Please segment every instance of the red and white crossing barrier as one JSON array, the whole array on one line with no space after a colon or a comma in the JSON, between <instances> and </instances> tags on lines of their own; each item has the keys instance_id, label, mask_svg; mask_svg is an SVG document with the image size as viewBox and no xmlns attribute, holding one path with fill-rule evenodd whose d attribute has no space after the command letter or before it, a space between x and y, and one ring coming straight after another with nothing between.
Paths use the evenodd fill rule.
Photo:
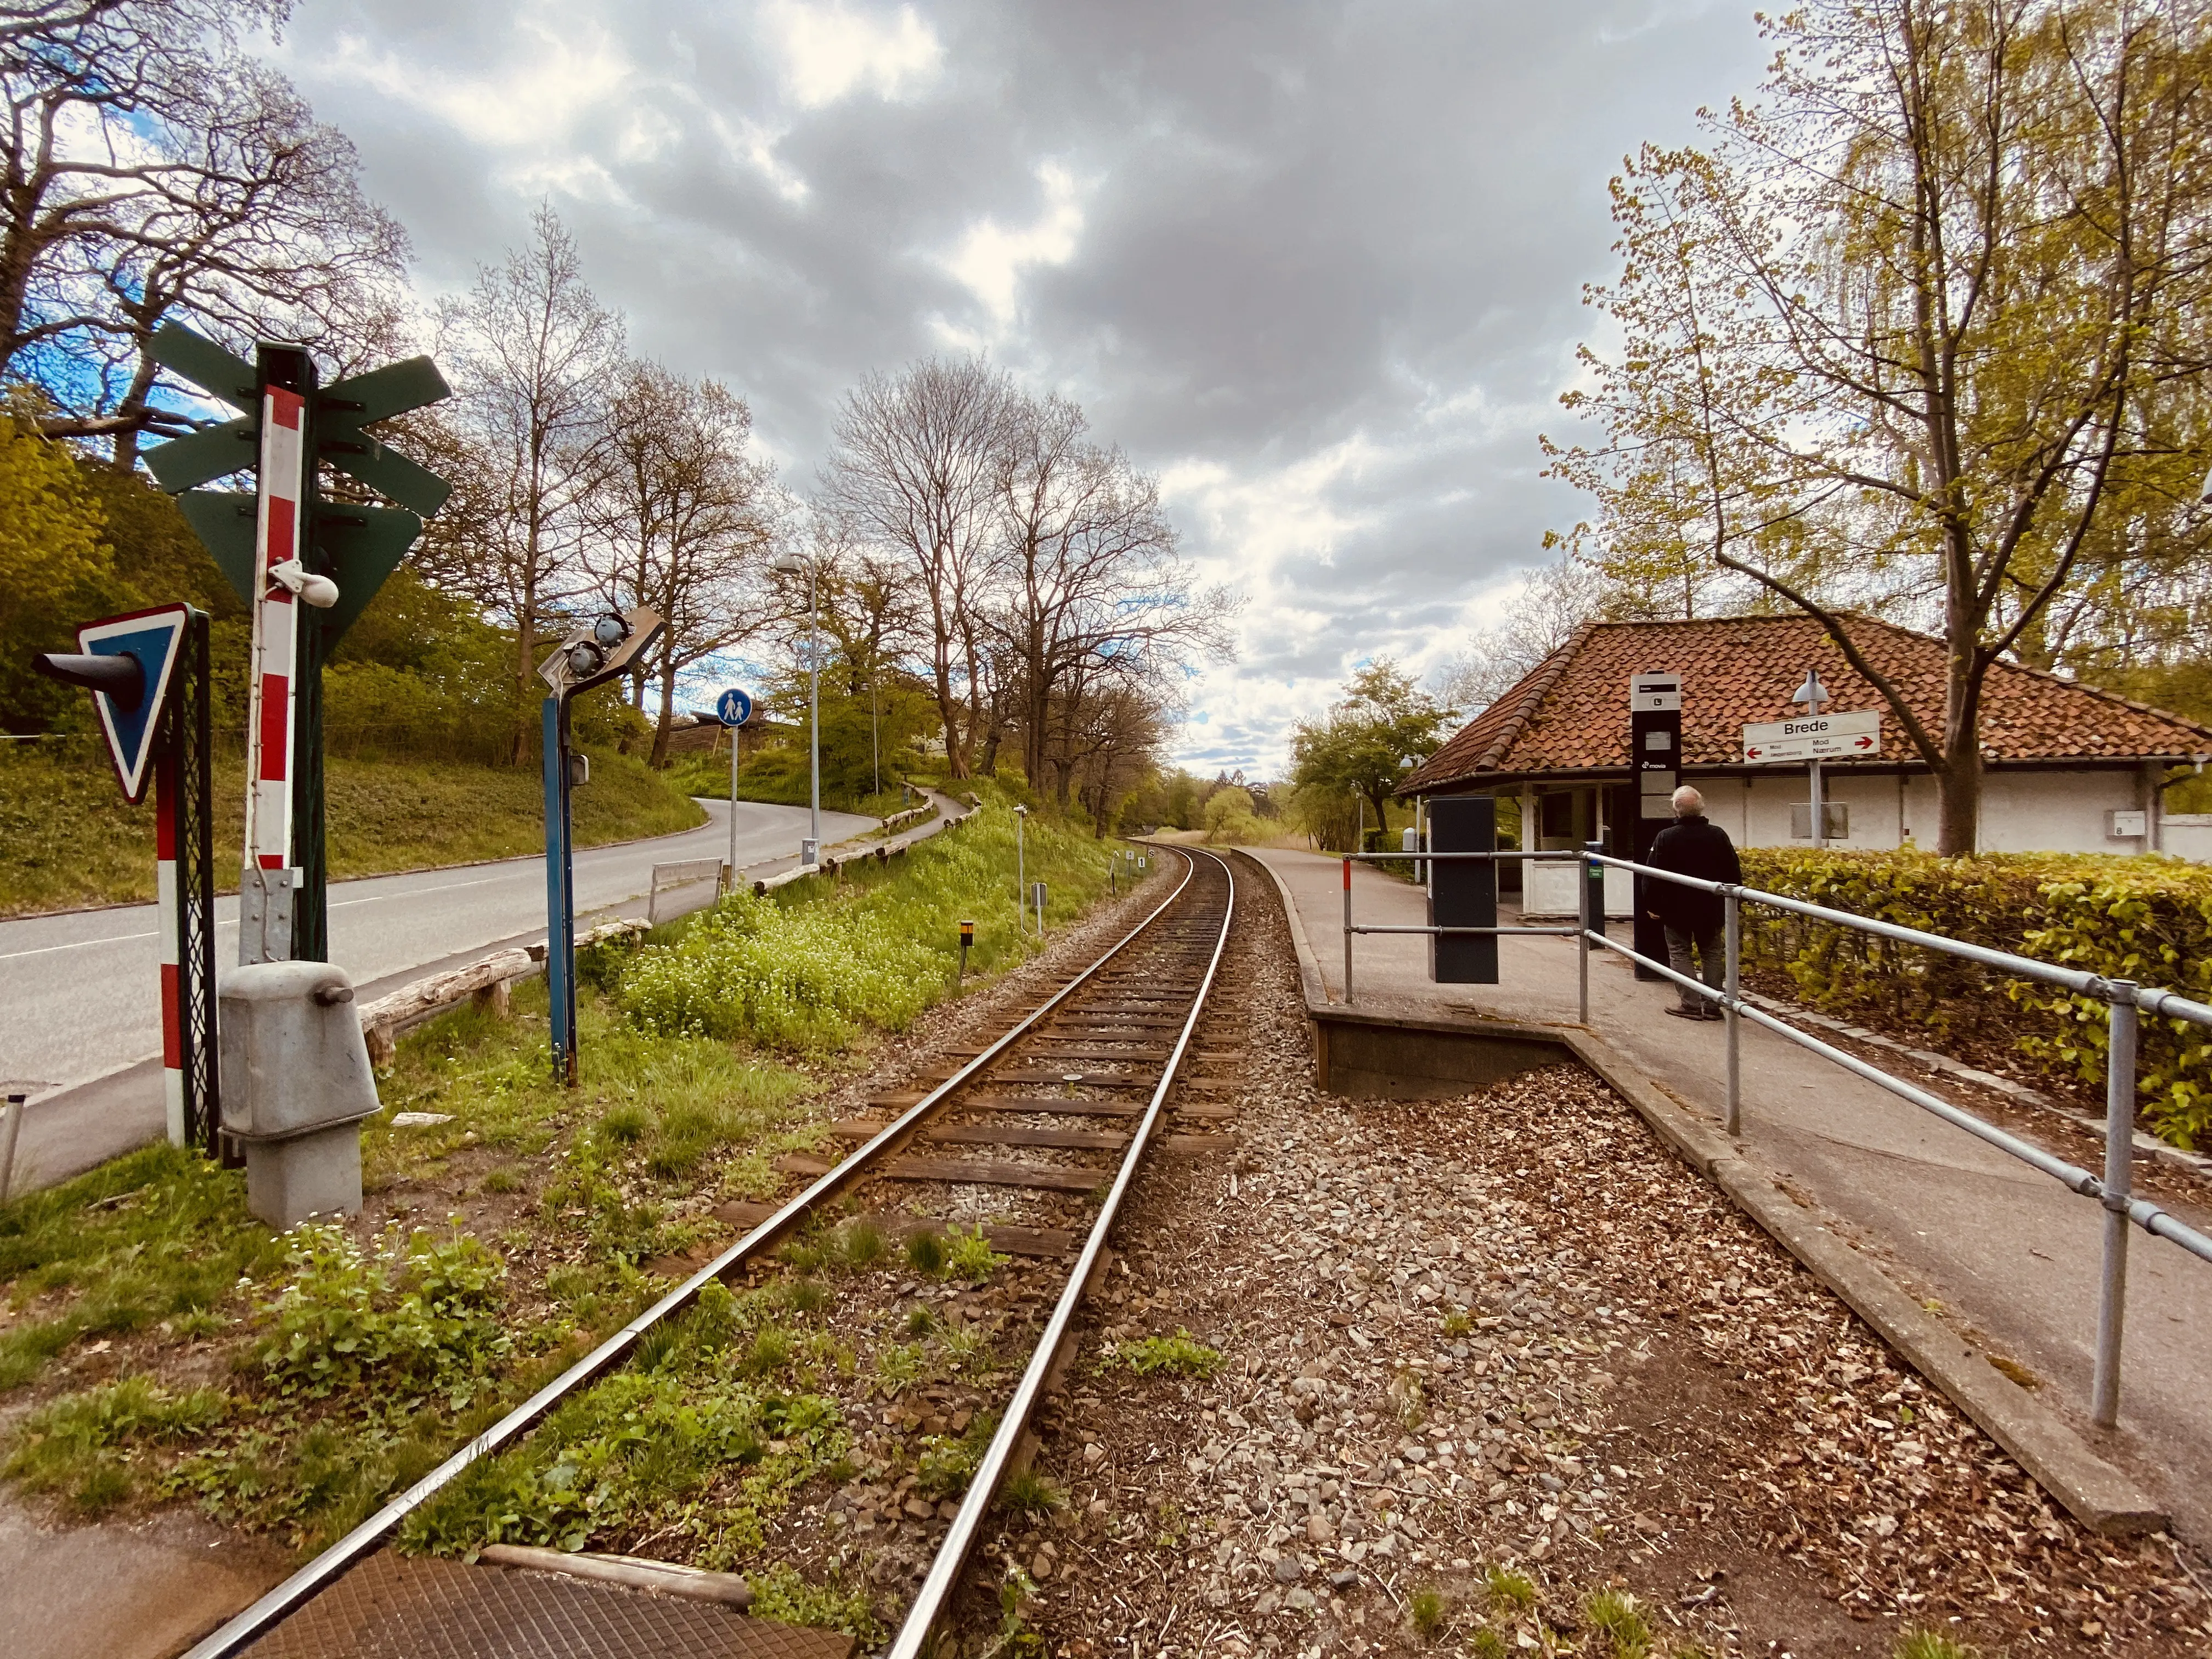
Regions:
<instances>
[{"instance_id":1,"label":"red and white crossing barrier","mask_svg":"<svg viewBox=\"0 0 2212 1659\"><path fill-rule=\"evenodd\" d=\"M268 871L283 870L291 864L295 677L299 611L295 593L269 578L271 568L300 556L299 538L305 485L304 398L290 391L271 386L264 390L260 447L256 585L261 597L254 609L249 715L245 848L248 866Z\"/></svg>"}]
</instances>

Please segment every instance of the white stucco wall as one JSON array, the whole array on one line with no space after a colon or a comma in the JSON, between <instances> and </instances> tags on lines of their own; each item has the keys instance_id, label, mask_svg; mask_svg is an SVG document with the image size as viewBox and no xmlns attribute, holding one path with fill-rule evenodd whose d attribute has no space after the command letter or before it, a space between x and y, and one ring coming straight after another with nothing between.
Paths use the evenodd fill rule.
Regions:
<instances>
[{"instance_id":1,"label":"white stucco wall","mask_svg":"<svg viewBox=\"0 0 2212 1659\"><path fill-rule=\"evenodd\" d=\"M2142 805L2140 780L2132 771L1990 771L1985 775L1978 842L1983 851L2136 853L2148 850L2144 839L2109 837L2106 814L2112 810L2136 810ZM1940 823L1935 780L1926 775L1864 775L1830 772L1823 777L1826 798L1850 806L1849 836L1834 845L1892 850L1909 840L1923 849L1935 846ZM1694 780L1706 796L1708 815L1741 845L1755 847L1808 846L1810 842L1791 838L1791 809L1809 799L1806 769L1794 766L1749 779ZM2195 856L2177 845L2166 849ZM2212 852L2212 833L2203 838Z\"/></svg>"},{"instance_id":2,"label":"white stucco wall","mask_svg":"<svg viewBox=\"0 0 2212 1659\"><path fill-rule=\"evenodd\" d=\"M2212 862L2212 814L2167 814L2163 821L2160 850L2194 861Z\"/></svg>"}]
</instances>

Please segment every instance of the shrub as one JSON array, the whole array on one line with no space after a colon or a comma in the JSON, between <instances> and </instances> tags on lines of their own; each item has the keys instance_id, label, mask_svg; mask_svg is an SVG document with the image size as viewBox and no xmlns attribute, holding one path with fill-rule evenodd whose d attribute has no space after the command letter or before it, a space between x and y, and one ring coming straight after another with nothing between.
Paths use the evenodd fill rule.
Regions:
<instances>
[{"instance_id":1,"label":"shrub","mask_svg":"<svg viewBox=\"0 0 2212 1659\"><path fill-rule=\"evenodd\" d=\"M1449 1605L1441 1591L1431 1586L1425 1586L1413 1592L1408 1603L1409 1617L1415 1631L1424 1639L1431 1639L1442 1633L1449 1620Z\"/></svg>"},{"instance_id":2,"label":"shrub","mask_svg":"<svg viewBox=\"0 0 2212 1659\"><path fill-rule=\"evenodd\" d=\"M1038 1516L1064 1509L1067 1503L1066 1494L1058 1483L1032 1468L1018 1470L1008 1475L1001 1485L998 1500L1014 1511Z\"/></svg>"},{"instance_id":3,"label":"shrub","mask_svg":"<svg viewBox=\"0 0 2212 1659\"><path fill-rule=\"evenodd\" d=\"M964 1234L956 1229L948 1231L945 1265L946 1274L979 1284L1010 1260L1008 1256L993 1252L986 1239L981 1225Z\"/></svg>"},{"instance_id":4,"label":"shrub","mask_svg":"<svg viewBox=\"0 0 2212 1659\"><path fill-rule=\"evenodd\" d=\"M2023 854L1950 860L1911 850L1885 853L1747 848L1743 855L1747 883L1766 890L2098 974L2172 988L2199 1001L2212 999L2212 870L2167 859ZM2107 1042L2105 1005L1948 956L1753 906L1744 908L1746 965L1786 976L1801 1000L1822 1011L1930 1031L1941 1040L2018 1055L2057 1080L2100 1082ZM2212 1135L2212 1031L2176 1019L2142 1020L2138 1072L2139 1103L2148 1127L2174 1144L2194 1147Z\"/></svg>"},{"instance_id":5,"label":"shrub","mask_svg":"<svg viewBox=\"0 0 2212 1659\"><path fill-rule=\"evenodd\" d=\"M1897 1659L1975 1659L1974 1650L1943 1632L1922 1629L1909 1632L1901 1637L1894 1650Z\"/></svg>"},{"instance_id":6,"label":"shrub","mask_svg":"<svg viewBox=\"0 0 2212 1659\"><path fill-rule=\"evenodd\" d=\"M1652 1635L1639 1603L1632 1595L1613 1588L1592 1593L1583 1602L1584 1616L1591 1626L1608 1640L1614 1659L1646 1659L1652 1648Z\"/></svg>"},{"instance_id":7,"label":"shrub","mask_svg":"<svg viewBox=\"0 0 2212 1659\"><path fill-rule=\"evenodd\" d=\"M477 1239L460 1234L441 1241L420 1230L401 1240L395 1229L365 1252L336 1224L296 1228L287 1259L293 1277L259 1311L270 1328L260 1348L264 1370L282 1389L319 1397L372 1381L381 1389L444 1394L456 1410L469 1404L483 1376L512 1348L499 1316L496 1288L506 1274L505 1264Z\"/></svg>"},{"instance_id":8,"label":"shrub","mask_svg":"<svg viewBox=\"0 0 2212 1659\"><path fill-rule=\"evenodd\" d=\"M947 1258L946 1246L943 1238L935 1230L918 1229L908 1236L906 1247L907 1260L917 1271L933 1276L944 1271Z\"/></svg>"},{"instance_id":9,"label":"shrub","mask_svg":"<svg viewBox=\"0 0 2212 1659\"><path fill-rule=\"evenodd\" d=\"M1484 1584L1495 1607L1514 1613L1524 1612L1534 1606L1537 1597L1536 1585L1528 1574L1512 1567L1492 1563L1486 1567L1483 1573Z\"/></svg>"}]
</instances>

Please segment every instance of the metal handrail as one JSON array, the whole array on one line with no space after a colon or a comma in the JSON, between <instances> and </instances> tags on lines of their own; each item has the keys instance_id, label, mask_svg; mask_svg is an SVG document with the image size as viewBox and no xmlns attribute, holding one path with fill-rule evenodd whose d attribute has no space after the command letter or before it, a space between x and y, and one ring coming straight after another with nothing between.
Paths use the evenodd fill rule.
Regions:
<instances>
[{"instance_id":1,"label":"metal handrail","mask_svg":"<svg viewBox=\"0 0 2212 1659\"><path fill-rule=\"evenodd\" d=\"M2144 1013L2212 1027L2212 1006L2171 990L2094 974L1732 883L1715 882L1607 854L1593 842L1580 853L1522 851L1340 854L1344 866L1345 1002L1352 1001L1352 938L1355 933L1537 934L1577 937L1581 1023L1589 1023L1588 955L1590 949L1610 950L1720 1007L1726 1020L1725 1132L1733 1138L1741 1133L1740 1022L1746 1019L1820 1055L2100 1203L2106 1213L2092 1405L2094 1421L2106 1428L2117 1424L2130 1223L2212 1262L2212 1238L2132 1192L2139 1016ZM2108 1019L2104 1173L2100 1177L1753 1005L1741 993L1741 906L1747 902L1968 961L2105 1003ZM1561 928L1355 926L1352 920L1351 865L1390 860L1495 861L1516 860L1578 862L1585 873L1579 926ZM1724 988L1717 989L1612 939L1605 931L1602 902L1593 897L1607 867L1711 894L1723 902Z\"/></svg>"},{"instance_id":2,"label":"metal handrail","mask_svg":"<svg viewBox=\"0 0 2212 1659\"><path fill-rule=\"evenodd\" d=\"M1717 883L1605 854L1594 843L1585 850L1584 937L1613 950L1719 1004L1728 1017L1728 1133L1740 1133L1738 1021L1746 1018L1959 1127L2099 1203L2106 1212L2097 1340L2092 1388L2092 1416L2100 1427L2113 1427L2118 1419L2130 1222L2206 1261L2212 1261L2212 1239L2132 1193L2139 1015L2143 1011L2212 1026L2212 1008L2165 989L2113 979L1730 883ZM1745 901L1970 961L2105 1002L2108 1018L2104 1173L2101 1179L1742 1000L1740 990L1740 907ZM1718 992L1609 939L1601 925L1591 928L1588 891L1608 866L1718 896L1724 905L1727 991Z\"/></svg>"}]
</instances>

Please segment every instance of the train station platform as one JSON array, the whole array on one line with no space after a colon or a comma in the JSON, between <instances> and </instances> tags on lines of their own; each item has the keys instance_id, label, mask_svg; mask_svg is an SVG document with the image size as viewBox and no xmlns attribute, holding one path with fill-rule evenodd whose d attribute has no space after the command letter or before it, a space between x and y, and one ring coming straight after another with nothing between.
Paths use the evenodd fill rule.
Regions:
<instances>
[{"instance_id":1,"label":"train station platform","mask_svg":"<svg viewBox=\"0 0 2212 1659\"><path fill-rule=\"evenodd\" d=\"M2087 1416L2099 1297L2102 1208L1991 1146L1747 1020L1741 1029L1741 1138L1723 1137L1724 1025L1665 1017L1675 987L1636 978L1632 963L1611 951L1589 957L1590 1024L1578 1024L1577 942L1565 938L1503 937L1498 985L1437 985L1429 978L1426 937L1361 935L1353 941L1352 1002L1345 1002L1342 862L1328 855L1262 848L1250 853L1273 877L1289 913L1326 1085L1350 1093L1465 1092L1481 1074L1480 1064L1458 1071L1468 1082L1421 1086L1438 1045L1460 1042L1510 1071L1564 1049L1604 1074L1687 1160L1702 1168L2086 1522L2112 1532L2149 1529L2165 1520L2199 1551L2212 1549L2212 1267L2139 1231L2131 1237L2120 1427L2100 1431ZM1425 923L1425 895L1400 878L1356 865L1352 894L1358 924ZM2212 1188L2179 1172L2157 1182L2155 1200L2200 1231L2212 1222ZM2033 1109L2012 1108L2002 1126L2077 1163L2100 1157ZM1917 1074L1911 1080L1987 1118L1990 1101Z\"/></svg>"}]
</instances>

